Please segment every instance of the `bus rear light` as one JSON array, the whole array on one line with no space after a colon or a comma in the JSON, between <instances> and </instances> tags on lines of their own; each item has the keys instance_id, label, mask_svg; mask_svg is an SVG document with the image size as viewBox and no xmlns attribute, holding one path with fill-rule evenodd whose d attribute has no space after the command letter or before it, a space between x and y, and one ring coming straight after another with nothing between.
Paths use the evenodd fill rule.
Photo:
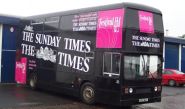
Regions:
<instances>
[{"instance_id":1,"label":"bus rear light","mask_svg":"<svg viewBox=\"0 0 185 109\"><path fill-rule=\"evenodd\" d=\"M158 88L156 85L154 88L155 93L156 91L157 93Z\"/></svg>"},{"instance_id":2,"label":"bus rear light","mask_svg":"<svg viewBox=\"0 0 185 109\"><path fill-rule=\"evenodd\" d=\"M124 92L125 94L129 94L133 93L133 88L124 88Z\"/></svg>"},{"instance_id":3,"label":"bus rear light","mask_svg":"<svg viewBox=\"0 0 185 109\"><path fill-rule=\"evenodd\" d=\"M161 91L162 87L161 89L161 86L158 86L158 91Z\"/></svg>"},{"instance_id":4,"label":"bus rear light","mask_svg":"<svg viewBox=\"0 0 185 109\"><path fill-rule=\"evenodd\" d=\"M161 91L161 86L155 86L154 89L155 92L160 91Z\"/></svg>"},{"instance_id":5,"label":"bus rear light","mask_svg":"<svg viewBox=\"0 0 185 109\"><path fill-rule=\"evenodd\" d=\"M133 93L133 88L129 88L129 93Z\"/></svg>"},{"instance_id":6,"label":"bus rear light","mask_svg":"<svg viewBox=\"0 0 185 109\"><path fill-rule=\"evenodd\" d=\"M128 88L124 88L124 93L127 94L129 93L129 89Z\"/></svg>"}]
</instances>

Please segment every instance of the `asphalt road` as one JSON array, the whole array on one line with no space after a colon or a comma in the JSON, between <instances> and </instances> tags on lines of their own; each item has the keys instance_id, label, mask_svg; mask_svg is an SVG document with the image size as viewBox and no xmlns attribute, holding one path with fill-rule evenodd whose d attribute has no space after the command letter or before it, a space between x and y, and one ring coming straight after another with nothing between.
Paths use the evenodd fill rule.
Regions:
<instances>
[{"instance_id":1,"label":"asphalt road","mask_svg":"<svg viewBox=\"0 0 185 109\"><path fill-rule=\"evenodd\" d=\"M158 103L154 103L141 105L137 106L140 108L138 109L185 109L185 86L183 87L173 87L163 86L162 97L162 102Z\"/></svg>"},{"instance_id":2,"label":"asphalt road","mask_svg":"<svg viewBox=\"0 0 185 109\"><path fill-rule=\"evenodd\" d=\"M72 100L68 97L60 95L60 96L56 94L47 92L45 91L34 91L28 88L18 85L0 85L0 108L12 107L31 106L49 105L58 105L62 103L63 104L67 104L71 103Z\"/></svg>"},{"instance_id":3,"label":"asphalt road","mask_svg":"<svg viewBox=\"0 0 185 109\"><path fill-rule=\"evenodd\" d=\"M23 109L71 109L113 109L120 108L118 107L100 104L97 104L92 106L86 105L76 98L63 95L59 95L54 93L43 91L32 91L31 89L20 86L14 85L0 85L0 108L7 109L5 108L12 109L10 108ZM185 109L185 87L172 87L164 86L163 88L162 97L163 95L162 102L160 103L155 103L140 105L132 106L132 109Z\"/></svg>"}]
</instances>

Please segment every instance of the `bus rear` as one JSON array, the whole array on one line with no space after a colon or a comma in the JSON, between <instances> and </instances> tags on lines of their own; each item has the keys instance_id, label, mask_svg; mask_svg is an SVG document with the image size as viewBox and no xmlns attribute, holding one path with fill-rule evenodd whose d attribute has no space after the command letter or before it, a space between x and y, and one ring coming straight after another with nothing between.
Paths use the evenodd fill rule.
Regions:
<instances>
[{"instance_id":1,"label":"bus rear","mask_svg":"<svg viewBox=\"0 0 185 109\"><path fill-rule=\"evenodd\" d=\"M120 75L120 79L122 80L121 87L121 104L126 105L145 103L153 102L157 102L161 101L161 93L162 89L161 84L162 60L163 56L162 57L163 51L163 40L164 34L163 29L162 14L160 13L153 12L148 10L144 10L135 8L127 8L125 14L125 32L123 38L123 48L124 50L122 54L122 63L121 65L122 75Z\"/></svg>"}]
</instances>

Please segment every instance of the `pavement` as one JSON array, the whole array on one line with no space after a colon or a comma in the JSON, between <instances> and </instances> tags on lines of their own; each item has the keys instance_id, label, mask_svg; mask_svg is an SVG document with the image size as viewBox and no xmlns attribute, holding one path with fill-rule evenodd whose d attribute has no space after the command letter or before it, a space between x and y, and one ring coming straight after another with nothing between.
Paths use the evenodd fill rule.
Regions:
<instances>
[{"instance_id":1,"label":"pavement","mask_svg":"<svg viewBox=\"0 0 185 109\"><path fill-rule=\"evenodd\" d=\"M185 109L185 87L171 87L165 86L163 87L162 96L162 102L158 103L154 103L139 105L132 106L131 108L127 107L118 107L107 105L101 104L91 105L87 105L83 103L78 99L73 97L54 93L49 92L40 90L38 91L34 91L26 87L18 85L13 84L9 85L4 85L0 84L0 109Z\"/></svg>"}]
</instances>

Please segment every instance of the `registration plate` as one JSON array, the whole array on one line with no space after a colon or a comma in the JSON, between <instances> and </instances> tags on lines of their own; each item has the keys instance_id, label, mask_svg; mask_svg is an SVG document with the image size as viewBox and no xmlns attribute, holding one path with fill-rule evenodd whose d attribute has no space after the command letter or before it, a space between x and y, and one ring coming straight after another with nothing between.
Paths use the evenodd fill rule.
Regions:
<instances>
[{"instance_id":1,"label":"registration plate","mask_svg":"<svg viewBox=\"0 0 185 109\"><path fill-rule=\"evenodd\" d=\"M148 98L142 98L138 100L140 101L138 102L148 102Z\"/></svg>"}]
</instances>

